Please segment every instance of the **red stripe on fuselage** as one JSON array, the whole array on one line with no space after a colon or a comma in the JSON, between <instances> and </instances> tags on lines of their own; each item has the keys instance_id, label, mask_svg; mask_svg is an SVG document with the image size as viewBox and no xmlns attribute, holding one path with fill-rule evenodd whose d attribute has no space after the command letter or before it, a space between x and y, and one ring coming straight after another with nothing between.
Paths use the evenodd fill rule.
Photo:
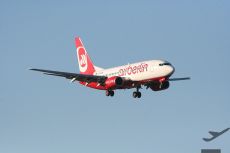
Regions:
<instances>
[{"instance_id":1,"label":"red stripe on fuselage","mask_svg":"<svg viewBox=\"0 0 230 153\"><path fill-rule=\"evenodd\" d=\"M115 88L109 89L104 86L101 85L96 82L86 83L88 82L78 82L81 84L87 87L88 87L100 90L109 90L124 89L136 88L137 86L145 84L149 82L156 81L156 82L160 82L164 80L164 81L168 79L168 76L164 76L164 77L153 78L139 81L126 81L123 86Z\"/></svg>"}]
</instances>

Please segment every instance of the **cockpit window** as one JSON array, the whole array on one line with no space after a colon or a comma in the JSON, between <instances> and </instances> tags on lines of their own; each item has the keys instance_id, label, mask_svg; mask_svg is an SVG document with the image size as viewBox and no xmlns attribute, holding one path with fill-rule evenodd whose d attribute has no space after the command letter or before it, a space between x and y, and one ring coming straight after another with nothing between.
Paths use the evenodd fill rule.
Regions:
<instances>
[{"instance_id":1,"label":"cockpit window","mask_svg":"<svg viewBox=\"0 0 230 153\"><path fill-rule=\"evenodd\" d=\"M170 65L171 65L171 64L167 62L165 63L160 63L159 66Z\"/></svg>"}]
</instances>

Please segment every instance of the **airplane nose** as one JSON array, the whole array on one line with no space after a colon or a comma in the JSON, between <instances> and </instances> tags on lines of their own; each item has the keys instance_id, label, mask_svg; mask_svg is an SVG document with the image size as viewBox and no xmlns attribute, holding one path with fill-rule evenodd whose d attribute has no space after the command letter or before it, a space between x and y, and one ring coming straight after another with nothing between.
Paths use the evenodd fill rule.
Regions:
<instances>
[{"instance_id":1,"label":"airplane nose","mask_svg":"<svg viewBox=\"0 0 230 153\"><path fill-rule=\"evenodd\" d=\"M168 74L171 75L174 73L175 69L171 64L169 67L168 65Z\"/></svg>"}]
</instances>

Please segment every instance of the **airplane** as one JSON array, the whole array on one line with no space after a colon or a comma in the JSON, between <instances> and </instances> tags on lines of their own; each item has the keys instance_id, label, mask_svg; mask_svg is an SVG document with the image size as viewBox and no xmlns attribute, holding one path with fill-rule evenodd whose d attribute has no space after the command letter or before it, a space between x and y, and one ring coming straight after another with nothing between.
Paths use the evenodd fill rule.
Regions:
<instances>
[{"instance_id":1,"label":"airplane","mask_svg":"<svg viewBox=\"0 0 230 153\"><path fill-rule=\"evenodd\" d=\"M204 141L208 142L218 137L229 130L230 128L227 128L222 131L220 132L209 131L209 133L213 136L210 138L203 138Z\"/></svg>"},{"instance_id":2,"label":"airplane","mask_svg":"<svg viewBox=\"0 0 230 153\"><path fill-rule=\"evenodd\" d=\"M75 40L76 50L80 73L73 73L56 71L50 70L31 68L30 70L42 72L47 75L62 77L69 79L73 82L77 81L84 86L100 90L105 90L106 96L114 96L114 90L121 89L127 89L136 88L136 91L133 92L133 98L141 98L141 92L138 90L145 86L147 90L149 88L155 91L159 91L163 90L168 89L170 85L169 81L189 80L191 77L177 78L169 78L174 73L175 69L170 63L164 60L151 60L139 62L133 64L129 64L112 68L106 69L101 68L94 65L81 40L80 37L76 37Z\"/></svg>"}]
</instances>

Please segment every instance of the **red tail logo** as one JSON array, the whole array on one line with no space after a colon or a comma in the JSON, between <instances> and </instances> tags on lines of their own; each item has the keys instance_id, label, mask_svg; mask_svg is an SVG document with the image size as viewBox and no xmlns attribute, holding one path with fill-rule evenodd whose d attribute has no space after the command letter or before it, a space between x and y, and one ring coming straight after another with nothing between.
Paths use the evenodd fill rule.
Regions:
<instances>
[{"instance_id":1,"label":"red tail logo","mask_svg":"<svg viewBox=\"0 0 230 153\"><path fill-rule=\"evenodd\" d=\"M81 72L85 72L87 69L88 65L87 61L87 57L86 53L84 49L84 47L78 47L77 50L78 55L79 67Z\"/></svg>"},{"instance_id":2,"label":"red tail logo","mask_svg":"<svg viewBox=\"0 0 230 153\"><path fill-rule=\"evenodd\" d=\"M81 41L79 37L75 38L75 39L77 51L77 55L79 64L80 73L85 74L93 74L95 71L94 66L91 60L84 47L82 42Z\"/></svg>"}]
</instances>

